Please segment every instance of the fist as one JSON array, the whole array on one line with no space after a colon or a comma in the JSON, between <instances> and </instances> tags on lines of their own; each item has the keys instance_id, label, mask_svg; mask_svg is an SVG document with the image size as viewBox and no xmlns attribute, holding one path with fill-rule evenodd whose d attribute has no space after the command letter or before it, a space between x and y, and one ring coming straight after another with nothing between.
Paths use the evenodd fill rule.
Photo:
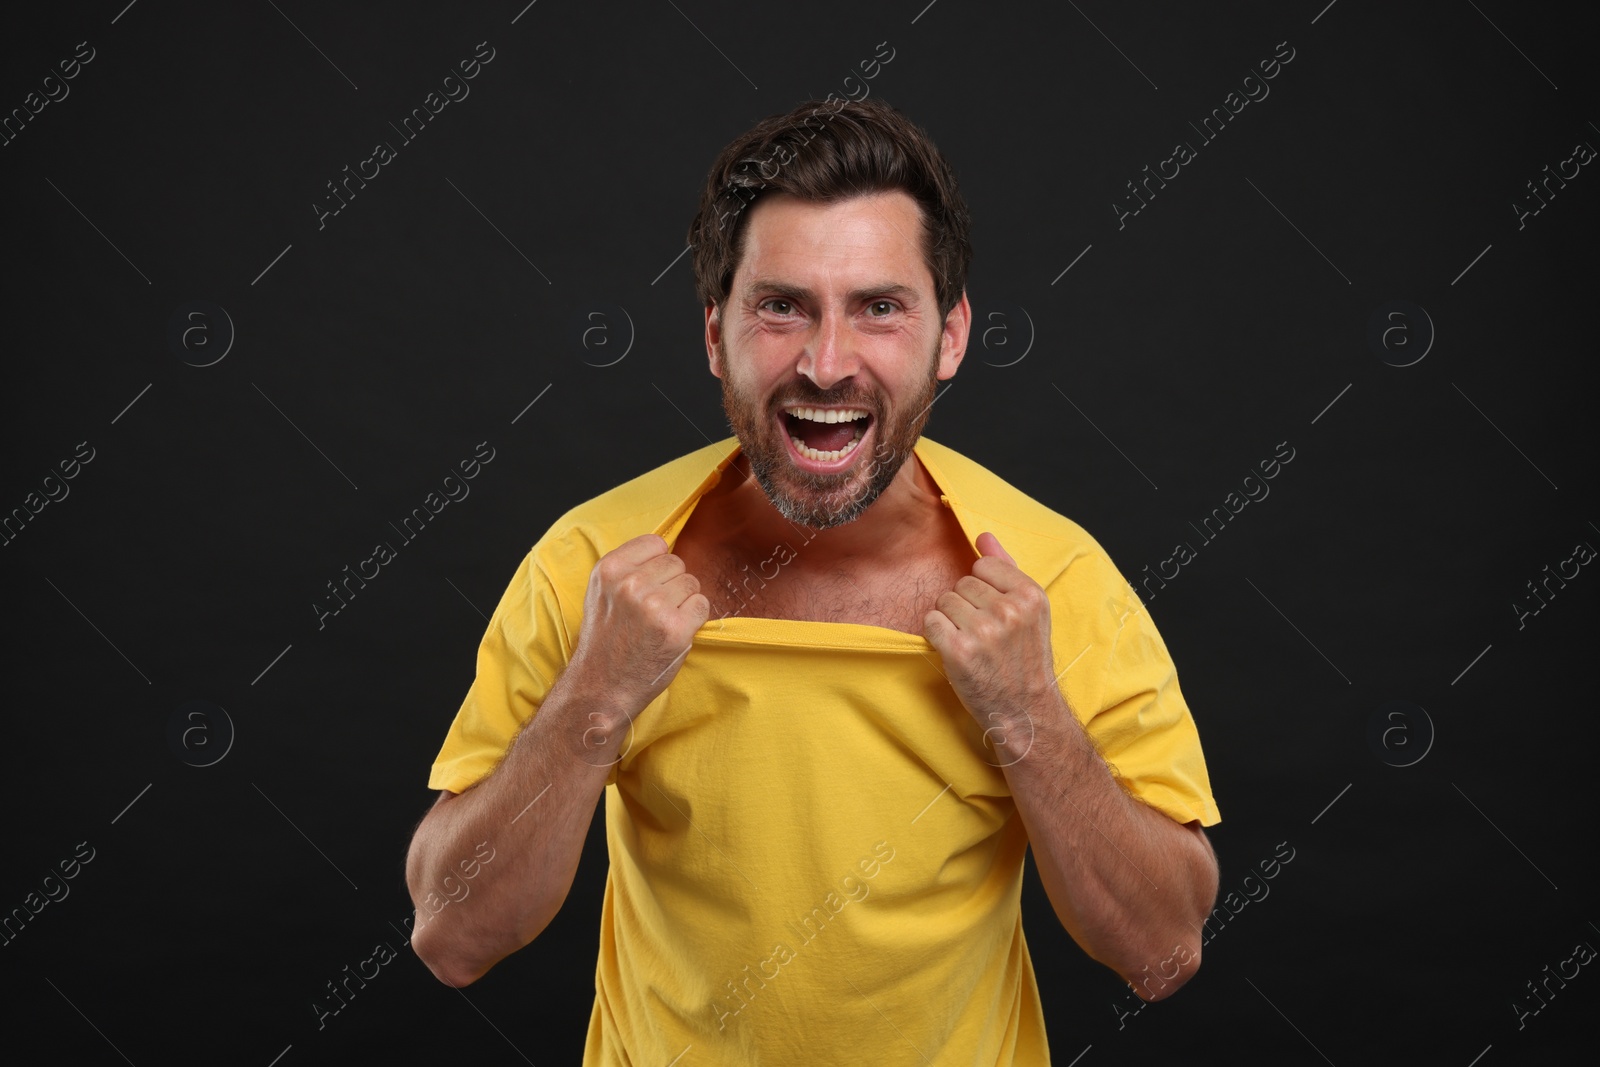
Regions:
<instances>
[{"instance_id":1,"label":"fist","mask_svg":"<svg viewBox=\"0 0 1600 1067\"><path fill-rule=\"evenodd\" d=\"M681 666L694 634L710 615L710 603L681 559L668 551L664 539L653 534L636 537L603 556L591 571L584 602L584 616L570 668L589 681L592 691L622 700L620 710L631 717L667 688Z\"/></svg>"},{"instance_id":2,"label":"fist","mask_svg":"<svg viewBox=\"0 0 1600 1067\"><path fill-rule=\"evenodd\" d=\"M1020 570L992 533L982 533L976 544L982 556L952 590L941 595L925 618L925 637L942 656L948 679L965 706L981 726L1024 720L1055 693L1049 600L1040 586Z\"/></svg>"}]
</instances>

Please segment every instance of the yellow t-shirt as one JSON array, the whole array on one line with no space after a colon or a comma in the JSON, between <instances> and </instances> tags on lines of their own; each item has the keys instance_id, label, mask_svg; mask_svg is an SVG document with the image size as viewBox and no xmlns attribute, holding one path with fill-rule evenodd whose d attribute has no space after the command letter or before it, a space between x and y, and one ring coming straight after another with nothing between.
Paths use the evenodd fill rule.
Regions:
<instances>
[{"instance_id":1,"label":"yellow t-shirt","mask_svg":"<svg viewBox=\"0 0 1600 1067\"><path fill-rule=\"evenodd\" d=\"M944 677L938 653L921 637L870 625L788 621L737 615L704 624L669 689L638 715L606 785L608 875L585 1067L683 1062L752 1065L855 1063L1044 1064L1049 1059L1041 1007L1019 913L1026 837L994 749ZM1218 822L1198 737L1164 644L1132 589L1089 534L964 457L925 438L914 449L971 542L988 529L1050 597L1055 661L1067 700L1126 789L1179 822ZM490 772L574 651L589 572L602 555L642 532L656 532L672 545L699 497L717 482L738 448L730 438L674 461L568 512L533 548L513 577L479 649L476 676L433 768L429 786L460 793ZM782 581L782 565L806 550L798 538L749 566L756 612L761 580Z\"/></svg>"}]
</instances>

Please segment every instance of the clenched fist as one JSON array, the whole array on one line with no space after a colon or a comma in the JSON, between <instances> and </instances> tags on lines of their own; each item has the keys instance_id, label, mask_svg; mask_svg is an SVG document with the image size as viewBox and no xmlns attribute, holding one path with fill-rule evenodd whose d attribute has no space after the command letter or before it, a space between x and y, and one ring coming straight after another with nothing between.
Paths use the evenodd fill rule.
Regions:
<instances>
[{"instance_id":1,"label":"clenched fist","mask_svg":"<svg viewBox=\"0 0 1600 1067\"><path fill-rule=\"evenodd\" d=\"M992 533L982 533L976 543L981 555L970 572L936 600L935 609L925 616L925 637L942 656L947 676L960 699L998 748L1031 738L1032 730L1026 728L1034 709L1051 706L1060 699L1054 677L1049 600L1041 587L1017 567Z\"/></svg>"},{"instance_id":2,"label":"clenched fist","mask_svg":"<svg viewBox=\"0 0 1600 1067\"><path fill-rule=\"evenodd\" d=\"M665 690L679 669L695 632L710 615L710 603L679 557L670 553L663 538L652 534L634 538L603 556L592 570L585 595L584 615L574 654L567 669L589 693L604 696L599 704L629 720ZM596 729L627 728L620 722L598 722Z\"/></svg>"}]
</instances>

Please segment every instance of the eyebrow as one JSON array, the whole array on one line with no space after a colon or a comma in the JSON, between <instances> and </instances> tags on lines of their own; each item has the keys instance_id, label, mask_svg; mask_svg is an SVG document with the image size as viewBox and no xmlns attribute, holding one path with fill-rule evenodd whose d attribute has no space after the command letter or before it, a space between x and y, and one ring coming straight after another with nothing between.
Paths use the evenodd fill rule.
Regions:
<instances>
[{"instance_id":1,"label":"eyebrow","mask_svg":"<svg viewBox=\"0 0 1600 1067\"><path fill-rule=\"evenodd\" d=\"M744 295L747 301L760 293L800 302L815 302L816 294L808 288L774 280L755 279L745 288ZM887 282L853 289L847 295L850 302L855 303L878 298L891 297L902 299L909 303L916 303L921 295L913 287L899 283Z\"/></svg>"}]
</instances>

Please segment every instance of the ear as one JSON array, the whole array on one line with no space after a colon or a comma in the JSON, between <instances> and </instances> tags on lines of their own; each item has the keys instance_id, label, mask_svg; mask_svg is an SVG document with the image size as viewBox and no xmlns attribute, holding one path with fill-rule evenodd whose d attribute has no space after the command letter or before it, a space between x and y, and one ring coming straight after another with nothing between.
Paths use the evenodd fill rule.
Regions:
<instances>
[{"instance_id":1,"label":"ear","mask_svg":"<svg viewBox=\"0 0 1600 1067\"><path fill-rule=\"evenodd\" d=\"M964 357L970 333L971 307L964 289L961 298L948 314L944 324L936 376L938 380L946 380L954 376Z\"/></svg>"},{"instance_id":2,"label":"ear","mask_svg":"<svg viewBox=\"0 0 1600 1067\"><path fill-rule=\"evenodd\" d=\"M705 340L710 371L715 377L722 378L720 306L709 302L705 308Z\"/></svg>"}]
</instances>

